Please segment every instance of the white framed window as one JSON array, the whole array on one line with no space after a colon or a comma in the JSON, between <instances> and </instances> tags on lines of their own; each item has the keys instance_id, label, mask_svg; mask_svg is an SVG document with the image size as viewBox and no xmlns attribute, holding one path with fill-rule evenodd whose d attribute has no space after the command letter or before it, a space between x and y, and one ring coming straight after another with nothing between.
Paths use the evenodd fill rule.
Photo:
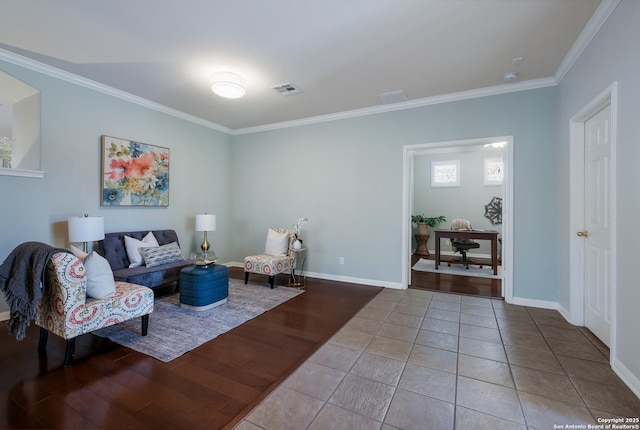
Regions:
<instances>
[{"instance_id":1,"label":"white framed window","mask_svg":"<svg viewBox=\"0 0 640 430\"><path fill-rule=\"evenodd\" d=\"M431 187L460 187L460 160L450 160L448 161L431 161Z\"/></svg>"},{"instance_id":2,"label":"white framed window","mask_svg":"<svg viewBox=\"0 0 640 430\"><path fill-rule=\"evenodd\" d=\"M499 186L503 184L503 161L501 157L493 157L489 158L484 158L484 186Z\"/></svg>"}]
</instances>

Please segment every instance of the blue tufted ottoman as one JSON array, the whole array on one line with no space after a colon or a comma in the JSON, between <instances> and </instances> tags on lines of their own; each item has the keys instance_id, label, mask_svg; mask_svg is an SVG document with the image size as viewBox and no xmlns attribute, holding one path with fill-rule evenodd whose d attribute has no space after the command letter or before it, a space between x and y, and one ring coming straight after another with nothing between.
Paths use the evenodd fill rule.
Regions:
<instances>
[{"instance_id":1,"label":"blue tufted ottoman","mask_svg":"<svg viewBox=\"0 0 640 430\"><path fill-rule=\"evenodd\" d=\"M227 302L228 292L228 268L223 265L211 264L207 266L199 266L195 265L184 268L180 271L180 306L195 310L202 311L209 309Z\"/></svg>"}]
</instances>

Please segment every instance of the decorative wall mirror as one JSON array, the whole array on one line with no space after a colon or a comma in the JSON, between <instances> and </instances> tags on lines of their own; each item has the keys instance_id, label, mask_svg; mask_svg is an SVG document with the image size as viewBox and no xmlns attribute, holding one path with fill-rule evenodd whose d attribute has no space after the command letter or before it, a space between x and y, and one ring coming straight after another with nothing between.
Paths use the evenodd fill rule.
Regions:
<instances>
[{"instance_id":1,"label":"decorative wall mirror","mask_svg":"<svg viewBox=\"0 0 640 430\"><path fill-rule=\"evenodd\" d=\"M41 135L40 126L40 91L20 80L10 75L0 71L0 175L35 177L43 177L45 173L41 171L40 158Z\"/></svg>"}]
</instances>

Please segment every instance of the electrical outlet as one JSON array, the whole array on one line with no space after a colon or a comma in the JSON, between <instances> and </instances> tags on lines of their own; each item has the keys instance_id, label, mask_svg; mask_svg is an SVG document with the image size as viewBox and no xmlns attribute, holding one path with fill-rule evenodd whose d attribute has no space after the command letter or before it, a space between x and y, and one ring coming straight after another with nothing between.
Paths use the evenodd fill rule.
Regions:
<instances>
[{"instance_id":1,"label":"electrical outlet","mask_svg":"<svg viewBox=\"0 0 640 430\"><path fill-rule=\"evenodd\" d=\"M344 257L340 257L339 259L339 263L340 265L344 265Z\"/></svg>"}]
</instances>

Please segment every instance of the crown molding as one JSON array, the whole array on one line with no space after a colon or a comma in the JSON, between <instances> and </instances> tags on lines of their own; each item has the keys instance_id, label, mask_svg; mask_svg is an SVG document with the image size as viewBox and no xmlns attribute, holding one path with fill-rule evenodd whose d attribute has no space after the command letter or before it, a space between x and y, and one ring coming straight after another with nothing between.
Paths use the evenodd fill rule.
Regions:
<instances>
[{"instance_id":1,"label":"crown molding","mask_svg":"<svg viewBox=\"0 0 640 430\"><path fill-rule=\"evenodd\" d=\"M74 74L0 48L0 60L20 66L36 72L89 89L151 109L206 127L231 135L232 130L223 126L163 105L129 93Z\"/></svg>"},{"instance_id":2,"label":"crown molding","mask_svg":"<svg viewBox=\"0 0 640 430\"><path fill-rule=\"evenodd\" d=\"M351 118L414 108L451 102L528 90L548 87L558 85L554 78L550 77L514 83L511 83L471 90L430 97L391 104L353 110L283 122L232 130L231 135L240 135L286 128Z\"/></svg>"},{"instance_id":3,"label":"crown molding","mask_svg":"<svg viewBox=\"0 0 640 430\"><path fill-rule=\"evenodd\" d=\"M559 66L554 75L556 82L560 83L565 76L578 59L582 53L620 2L620 0L602 0L602 1L585 27Z\"/></svg>"},{"instance_id":4,"label":"crown molding","mask_svg":"<svg viewBox=\"0 0 640 430\"><path fill-rule=\"evenodd\" d=\"M554 86L558 84L574 64L618 4L621 0L603 0L598 8L552 77L494 86L413 100L386 105L357 109L295 120L237 129L232 129L183 112L74 74L0 48L0 60L20 66L46 75L154 110L230 135L241 135L313 124L370 115L483 97Z\"/></svg>"}]
</instances>

